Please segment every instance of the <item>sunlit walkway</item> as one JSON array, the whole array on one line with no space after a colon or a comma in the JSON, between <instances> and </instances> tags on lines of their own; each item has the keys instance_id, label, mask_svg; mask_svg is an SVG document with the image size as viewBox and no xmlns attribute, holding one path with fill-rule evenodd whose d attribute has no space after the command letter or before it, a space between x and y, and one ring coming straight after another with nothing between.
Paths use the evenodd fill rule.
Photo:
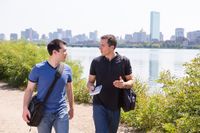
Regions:
<instances>
[{"instance_id":1,"label":"sunlit walkway","mask_svg":"<svg viewBox=\"0 0 200 133\"><path fill-rule=\"evenodd\" d=\"M21 116L22 114L22 106L23 92L18 90L9 88L5 83L0 82L0 106L1 104L0 111L0 133L28 133L29 129L29 128L23 120ZM78 105L76 103L75 108L75 114L74 118L70 121L70 133L94 133L94 128L92 118L92 107L88 105L82 105L84 104ZM38 131L34 128L30 129L32 130L31 133L35 133Z\"/></svg>"}]
</instances>

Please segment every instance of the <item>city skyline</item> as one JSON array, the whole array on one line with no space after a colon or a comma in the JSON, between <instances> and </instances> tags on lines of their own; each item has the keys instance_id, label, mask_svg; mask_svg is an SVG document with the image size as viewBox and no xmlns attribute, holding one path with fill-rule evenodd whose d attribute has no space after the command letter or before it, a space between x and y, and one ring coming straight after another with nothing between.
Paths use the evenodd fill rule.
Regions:
<instances>
[{"instance_id":1,"label":"city skyline","mask_svg":"<svg viewBox=\"0 0 200 133\"><path fill-rule=\"evenodd\" d=\"M200 30L200 18L197 17L200 10L198 7L199 3L198 0L183 1L179 0L174 1L170 0L166 1L152 0L153 1L143 0L139 1L125 0L110 0L106 1L88 0L83 1L77 0L67 0L47 1L31 0L27 1L23 0L14 1L8 0L2 0L0 3L0 13L1 17L0 28L0 33L5 33L7 40L9 37L10 33L16 33L20 35L21 30L32 27L34 30L38 31L38 33L47 35L48 33L56 30L57 28L68 29L72 30L73 35L85 33L87 34L91 31L97 30L99 36L110 33L115 35L124 37L125 34L131 34L140 31L142 28L148 35L150 32L150 11L156 11L160 13L160 30L164 36L164 40L170 39L171 36L175 34L175 28L184 28L185 32L185 37L187 32L198 30Z\"/></svg>"}]
</instances>

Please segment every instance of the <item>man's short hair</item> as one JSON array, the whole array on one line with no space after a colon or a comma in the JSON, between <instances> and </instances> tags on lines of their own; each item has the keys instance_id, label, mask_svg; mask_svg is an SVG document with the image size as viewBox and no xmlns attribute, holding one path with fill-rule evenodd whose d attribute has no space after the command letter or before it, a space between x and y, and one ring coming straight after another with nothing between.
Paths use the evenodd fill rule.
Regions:
<instances>
[{"instance_id":1,"label":"man's short hair","mask_svg":"<svg viewBox=\"0 0 200 133\"><path fill-rule=\"evenodd\" d=\"M101 41L102 39L106 39L108 44L110 45L108 46L114 46L115 49L117 45L117 41L115 36L111 34L107 34L109 35L104 35L101 37Z\"/></svg>"},{"instance_id":2,"label":"man's short hair","mask_svg":"<svg viewBox=\"0 0 200 133\"><path fill-rule=\"evenodd\" d=\"M67 44L65 41L59 39L55 39L51 41L47 46L47 48L49 55L52 55L53 50L59 51L60 48L61 50L60 44L68 45Z\"/></svg>"}]
</instances>

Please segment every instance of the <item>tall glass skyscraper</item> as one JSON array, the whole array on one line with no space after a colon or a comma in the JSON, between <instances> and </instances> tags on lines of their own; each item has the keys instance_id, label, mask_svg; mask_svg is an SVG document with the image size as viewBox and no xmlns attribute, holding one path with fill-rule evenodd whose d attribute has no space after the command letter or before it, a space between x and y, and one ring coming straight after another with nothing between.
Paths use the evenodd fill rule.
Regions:
<instances>
[{"instance_id":1,"label":"tall glass skyscraper","mask_svg":"<svg viewBox=\"0 0 200 133\"><path fill-rule=\"evenodd\" d=\"M153 41L160 41L160 13L158 12L153 11L151 12L150 25L150 40Z\"/></svg>"}]
</instances>

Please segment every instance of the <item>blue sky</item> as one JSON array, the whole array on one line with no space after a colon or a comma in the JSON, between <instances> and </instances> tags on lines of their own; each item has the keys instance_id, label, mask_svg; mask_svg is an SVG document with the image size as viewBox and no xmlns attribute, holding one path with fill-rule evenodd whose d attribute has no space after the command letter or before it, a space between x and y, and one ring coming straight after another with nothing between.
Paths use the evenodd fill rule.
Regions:
<instances>
[{"instance_id":1,"label":"blue sky","mask_svg":"<svg viewBox=\"0 0 200 133\"><path fill-rule=\"evenodd\" d=\"M115 35L124 37L124 34L130 34L139 31L143 28L149 35L150 15L150 11L156 11L160 12L160 29L164 35L164 39L169 39L174 32L175 28L179 27L185 29L185 33L191 31L196 30L200 30L200 19L199 15L200 11L199 4L200 6L200 0L0 0L0 33L5 33L7 39L9 34L13 32L20 34L20 31L25 29L31 27L35 30L40 34L47 34L50 32L55 31L59 28L67 29L71 29L73 35L84 33L88 34L91 31L97 30L99 35L99 36L110 33Z\"/></svg>"}]
</instances>

